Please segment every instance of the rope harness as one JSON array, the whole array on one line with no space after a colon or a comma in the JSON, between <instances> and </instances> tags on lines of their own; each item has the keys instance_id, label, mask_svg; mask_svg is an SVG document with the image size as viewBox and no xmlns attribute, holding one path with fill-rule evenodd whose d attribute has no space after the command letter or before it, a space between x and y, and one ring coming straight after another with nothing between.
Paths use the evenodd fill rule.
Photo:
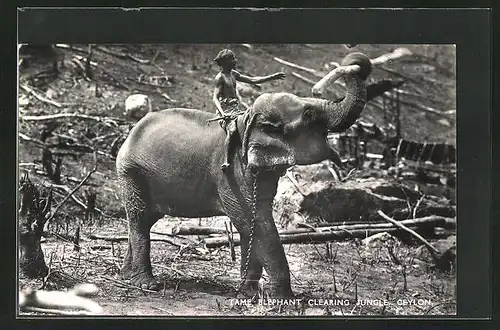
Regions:
<instances>
[{"instance_id":1,"label":"rope harness","mask_svg":"<svg viewBox=\"0 0 500 330\"><path fill-rule=\"evenodd\" d=\"M243 275L243 277L236 291L238 294L245 283L248 271L251 255L253 245L255 225L256 219L256 215L257 193L257 174L253 174L252 176L253 182L252 180L253 191L252 189L251 221L250 234L248 247Z\"/></svg>"}]
</instances>

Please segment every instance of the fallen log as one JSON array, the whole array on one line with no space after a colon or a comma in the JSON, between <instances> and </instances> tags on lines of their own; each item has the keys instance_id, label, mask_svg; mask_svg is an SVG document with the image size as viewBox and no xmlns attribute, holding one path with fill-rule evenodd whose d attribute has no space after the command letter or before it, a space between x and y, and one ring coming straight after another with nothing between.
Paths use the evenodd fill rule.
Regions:
<instances>
[{"instance_id":1,"label":"fallen log","mask_svg":"<svg viewBox=\"0 0 500 330\"><path fill-rule=\"evenodd\" d=\"M279 231L280 239L282 244L305 243L310 243L329 241L342 240L355 237L363 237L386 231L389 232L401 231L401 228L390 223L376 223L374 224L367 224L345 225L312 228L294 229ZM400 224L413 229L418 229L424 227L442 227L446 226L448 219L440 216L430 216L421 218L398 221ZM208 248L222 246L229 246L227 236L219 236L205 239L204 242ZM240 235L235 235L233 239L234 245L237 246L240 244Z\"/></svg>"},{"instance_id":2,"label":"fallen log","mask_svg":"<svg viewBox=\"0 0 500 330\"><path fill-rule=\"evenodd\" d=\"M422 220L422 223L429 222L434 226L443 228L448 229L456 229L456 218L443 217L441 216L434 215L430 216L413 219L403 220L397 220L399 223L406 224L421 220ZM348 226L361 225L365 224L371 226L371 228L378 228L375 226L382 224L387 224L381 216L380 220L375 220L368 224L364 221L354 222L343 222L337 225L332 226L331 223L318 224L314 229L314 231L320 231L318 232L333 230L344 227ZM310 225L301 223L297 223L297 227L307 229ZM291 229L287 230L279 231L279 233L284 233L288 231L294 231L298 229ZM408 213L408 210L403 210L403 213ZM445 220L442 222L441 218Z\"/></svg>"},{"instance_id":3,"label":"fallen log","mask_svg":"<svg viewBox=\"0 0 500 330\"><path fill-rule=\"evenodd\" d=\"M168 229L170 229L168 233L170 235L202 235L219 234L223 234L227 231L226 230L225 228L203 227L194 227L182 225L181 225Z\"/></svg>"},{"instance_id":4,"label":"fallen log","mask_svg":"<svg viewBox=\"0 0 500 330\"><path fill-rule=\"evenodd\" d=\"M405 167L412 169L422 169L422 170L445 174L450 173L456 173L457 169L456 168L456 164L452 163L443 165L438 165L428 162L410 160L400 156L399 161Z\"/></svg>"},{"instance_id":5,"label":"fallen log","mask_svg":"<svg viewBox=\"0 0 500 330\"><path fill-rule=\"evenodd\" d=\"M82 114L74 113L61 113L57 114L50 115L30 116L20 116L20 119L26 121L48 121L60 119L65 118L73 118L98 121L103 123L110 122L126 122L122 119L118 118L107 117L91 116Z\"/></svg>"},{"instance_id":6,"label":"fallen log","mask_svg":"<svg viewBox=\"0 0 500 330\"><path fill-rule=\"evenodd\" d=\"M121 242L128 241L128 236L124 235L116 236L107 236L96 234L92 234L88 236L88 238L94 240L102 240L112 242ZM183 245L176 243L169 239L164 237L155 237L151 236L150 241L152 242L156 241L161 242L165 242L174 246L178 247L182 247Z\"/></svg>"},{"instance_id":7,"label":"fallen log","mask_svg":"<svg viewBox=\"0 0 500 330\"><path fill-rule=\"evenodd\" d=\"M384 222L372 223L365 223L331 225L322 227L309 228L298 228L294 229L278 230L279 235L283 235L298 234L316 232L322 232L320 233L344 230L377 229L394 227L392 224ZM180 225L170 229L168 233L162 233L156 232L157 234L178 235L213 235L226 234L226 229L221 227L198 227L192 226ZM403 224L410 226L427 226L449 228L453 228L455 220L450 218L446 218L441 216L428 216L420 218L398 221Z\"/></svg>"},{"instance_id":8,"label":"fallen log","mask_svg":"<svg viewBox=\"0 0 500 330\"><path fill-rule=\"evenodd\" d=\"M362 238L383 232L389 232L389 233L401 231L401 229L393 226L392 228L379 228L363 230L359 229L351 231L344 230L327 232L315 232L294 234L284 235L280 235L280 240L282 244L307 243L314 243L332 241L339 241L357 237ZM207 248L213 248L223 246L230 246L227 237L219 236L221 237L206 238L204 242ZM240 246L240 237L235 235L233 242L234 246Z\"/></svg>"},{"instance_id":9,"label":"fallen log","mask_svg":"<svg viewBox=\"0 0 500 330\"><path fill-rule=\"evenodd\" d=\"M446 226L448 220L452 220L453 219L433 215L429 216L420 218L396 221L402 225L411 226L422 227L424 226L429 227L433 227ZM355 230L374 229L391 228L395 226L393 224L380 222L381 223L372 223L343 225L324 227L320 227L314 229L318 232L326 232L338 230Z\"/></svg>"}]
</instances>

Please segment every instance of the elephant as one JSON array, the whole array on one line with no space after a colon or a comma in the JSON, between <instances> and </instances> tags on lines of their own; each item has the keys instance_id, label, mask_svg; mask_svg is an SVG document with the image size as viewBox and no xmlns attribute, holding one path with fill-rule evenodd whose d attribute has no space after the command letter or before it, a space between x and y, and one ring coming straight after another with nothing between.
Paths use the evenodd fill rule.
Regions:
<instances>
[{"instance_id":1,"label":"elephant","mask_svg":"<svg viewBox=\"0 0 500 330\"><path fill-rule=\"evenodd\" d=\"M343 74L347 89L346 95L341 103L317 97L301 97L285 92L261 94L246 112L236 118L237 134L230 168L224 173L220 167L223 161L225 132L217 125L209 123L214 113L195 109L175 108L149 113L134 126L118 152L116 160L117 176L128 222L128 248L121 270L121 276L134 285L153 290L159 290L159 283L154 279L150 257L150 228L164 215L192 218L225 215L229 217L240 234L241 248L241 264L240 269L242 280L239 290L242 294L251 296L258 288L258 283L264 268L269 278L269 295L273 298L289 298L294 296L291 287L289 267L272 214L272 205L279 179L290 166L316 163L326 159L338 159L338 153L330 147L327 141L327 132L341 132L347 129L359 118L366 103L366 79L373 68L367 56L361 53L351 53L344 58L337 74L333 75L336 80ZM330 75L314 89L319 96L332 76Z\"/></svg>"}]
</instances>

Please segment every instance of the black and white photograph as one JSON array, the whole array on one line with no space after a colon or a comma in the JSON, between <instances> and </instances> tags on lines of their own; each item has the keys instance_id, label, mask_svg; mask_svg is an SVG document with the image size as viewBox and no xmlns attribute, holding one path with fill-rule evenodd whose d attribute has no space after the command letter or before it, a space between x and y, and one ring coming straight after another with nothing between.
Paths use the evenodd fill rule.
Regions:
<instances>
[{"instance_id":1,"label":"black and white photograph","mask_svg":"<svg viewBox=\"0 0 500 330\"><path fill-rule=\"evenodd\" d=\"M454 44L194 43L140 43L48 44L18 43L18 259L19 317L60 316L213 316L304 317L313 316L453 316L457 314L456 237L456 48Z\"/></svg>"}]
</instances>

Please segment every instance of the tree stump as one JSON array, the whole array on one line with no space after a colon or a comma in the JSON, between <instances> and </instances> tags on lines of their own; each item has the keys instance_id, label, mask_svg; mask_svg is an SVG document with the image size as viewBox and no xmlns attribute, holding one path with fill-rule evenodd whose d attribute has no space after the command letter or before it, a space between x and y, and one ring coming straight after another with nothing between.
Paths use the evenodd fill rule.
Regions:
<instances>
[{"instance_id":1,"label":"tree stump","mask_svg":"<svg viewBox=\"0 0 500 330\"><path fill-rule=\"evenodd\" d=\"M26 174L21 180L19 191L20 197L19 228L19 240L20 244L19 249L19 258L20 272L28 277L33 278L46 276L48 272L48 268L45 262L43 252L41 248L41 238L44 226L47 220L47 215L50 210L52 199L52 190L43 189L42 194L45 196L41 197L41 191L34 185Z\"/></svg>"}]
</instances>

